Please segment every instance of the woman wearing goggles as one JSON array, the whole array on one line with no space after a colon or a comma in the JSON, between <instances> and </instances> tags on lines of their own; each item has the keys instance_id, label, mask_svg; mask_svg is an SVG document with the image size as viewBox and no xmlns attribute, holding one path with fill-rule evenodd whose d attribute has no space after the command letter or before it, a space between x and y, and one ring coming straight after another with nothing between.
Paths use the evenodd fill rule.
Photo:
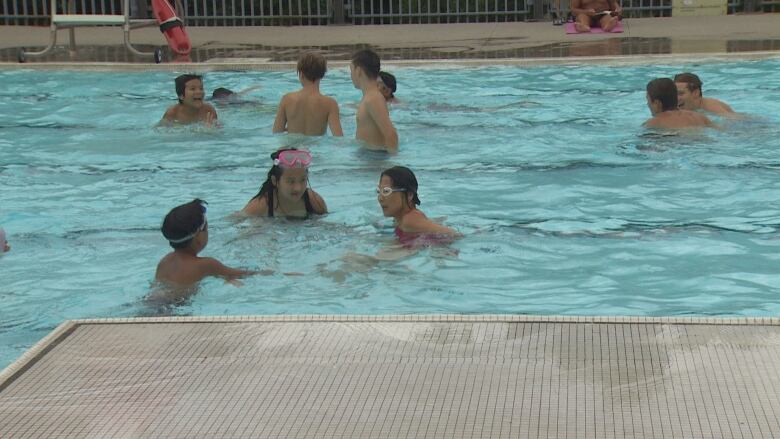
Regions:
<instances>
[{"instance_id":1,"label":"woman wearing goggles","mask_svg":"<svg viewBox=\"0 0 780 439\"><path fill-rule=\"evenodd\" d=\"M242 213L248 216L260 216L267 217L282 216L294 218L306 218L312 214L327 214L327 207L321 196L308 186L308 168L312 161L311 154L307 151L290 148L280 150L271 154L273 165L267 175L267 179L262 185L259 191L242 210Z\"/></svg>"}]
</instances>

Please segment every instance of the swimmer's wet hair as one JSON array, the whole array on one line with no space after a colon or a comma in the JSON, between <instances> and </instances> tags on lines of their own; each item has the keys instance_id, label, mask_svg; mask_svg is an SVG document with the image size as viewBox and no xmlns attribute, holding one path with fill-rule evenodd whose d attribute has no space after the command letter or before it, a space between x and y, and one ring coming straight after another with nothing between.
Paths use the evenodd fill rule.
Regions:
<instances>
[{"instance_id":1,"label":"swimmer's wet hair","mask_svg":"<svg viewBox=\"0 0 780 439\"><path fill-rule=\"evenodd\" d=\"M181 242L174 242L193 234L197 232L199 228L203 226L206 220L205 215L206 210L205 207L206 202L200 199L195 199L190 202L176 207L169 212L164 219L161 229L163 236L168 240L172 248L177 249L187 248L191 244L193 237Z\"/></svg>"},{"instance_id":2,"label":"swimmer's wet hair","mask_svg":"<svg viewBox=\"0 0 780 439\"><path fill-rule=\"evenodd\" d=\"M384 71L380 71L379 78L384 84L391 92L391 97L394 97L394 93L396 92L397 88L397 84L395 76L389 73Z\"/></svg>"},{"instance_id":3,"label":"swimmer's wet hair","mask_svg":"<svg viewBox=\"0 0 780 439\"><path fill-rule=\"evenodd\" d=\"M183 103L181 98L184 94L187 82L194 79L200 80L202 84L202 76L198 75L190 74L184 74L175 78L175 84L176 92L178 99L179 103Z\"/></svg>"},{"instance_id":4,"label":"swimmer's wet hair","mask_svg":"<svg viewBox=\"0 0 780 439\"><path fill-rule=\"evenodd\" d=\"M390 178L393 184L393 188L402 189L406 190L405 194L413 194L412 203L419 206L421 202L418 196L418 182L413 172L409 168L401 166L396 166L385 170L381 173L380 180L382 176L386 176Z\"/></svg>"},{"instance_id":5,"label":"swimmer's wet hair","mask_svg":"<svg viewBox=\"0 0 780 439\"><path fill-rule=\"evenodd\" d=\"M320 54L312 52L302 54L297 63L297 72L301 73L310 81L315 81L324 77L327 71L327 60Z\"/></svg>"},{"instance_id":6,"label":"swimmer's wet hair","mask_svg":"<svg viewBox=\"0 0 780 439\"><path fill-rule=\"evenodd\" d=\"M662 105L662 111L676 110L678 108L677 89L673 80L668 78L658 78L651 81L647 84L647 92L651 101L660 101Z\"/></svg>"},{"instance_id":7,"label":"swimmer's wet hair","mask_svg":"<svg viewBox=\"0 0 780 439\"><path fill-rule=\"evenodd\" d=\"M233 95L235 94L232 90L222 87L218 87L213 91L212 95L212 99L223 99L228 98Z\"/></svg>"},{"instance_id":8,"label":"swimmer's wet hair","mask_svg":"<svg viewBox=\"0 0 780 439\"><path fill-rule=\"evenodd\" d=\"M351 61L354 66L361 68L369 79L376 79L379 74L381 65L379 56L373 51L369 49L363 49L353 54Z\"/></svg>"},{"instance_id":9,"label":"swimmer's wet hair","mask_svg":"<svg viewBox=\"0 0 780 439\"><path fill-rule=\"evenodd\" d=\"M694 74L689 72L677 74L674 78L674 83L685 83L689 91L694 92L692 91L699 90L701 94L702 86L702 82L698 76Z\"/></svg>"}]
</instances>

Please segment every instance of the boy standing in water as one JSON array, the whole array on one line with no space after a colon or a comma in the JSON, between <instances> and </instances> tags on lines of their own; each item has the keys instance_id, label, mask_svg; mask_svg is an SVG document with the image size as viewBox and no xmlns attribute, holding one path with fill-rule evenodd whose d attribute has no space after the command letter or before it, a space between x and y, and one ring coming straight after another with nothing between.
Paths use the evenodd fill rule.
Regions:
<instances>
[{"instance_id":1,"label":"boy standing in water","mask_svg":"<svg viewBox=\"0 0 780 439\"><path fill-rule=\"evenodd\" d=\"M384 96L380 92L377 85L377 80L380 70L380 60L377 54L370 50L366 49L357 52L353 55L350 67L351 78L354 86L362 91L363 95L356 114L357 125L356 138L366 143L368 149L382 150L393 153L398 151L398 136L396 130L391 121Z\"/></svg>"},{"instance_id":2,"label":"boy standing in water","mask_svg":"<svg viewBox=\"0 0 780 439\"><path fill-rule=\"evenodd\" d=\"M204 91L201 75L184 74L175 79L175 86L179 103L169 108L164 115L161 121L162 125L185 124L189 124L201 122L208 126L216 125L218 119L216 111L213 106L204 102Z\"/></svg>"},{"instance_id":3,"label":"boy standing in water","mask_svg":"<svg viewBox=\"0 0 780 439\"><path fill-rule=\"evenodd\" d=\"M195 283L209 276L217 276L230 280L258 273L257 272L227 267L214 258L202 257L197 256L206 246L208 242L208 227L205 202L198 198L188 203L176 207L167 214L162 225L161 231L174 250L161 259L156 269L155 280L173 286L187 286Z\"/></svg>"},{"instance_id":4,"label":"boy standing in water","mask_svg":"<svg viewBox=\"0 0 780 439\"><path fill-rule=\"evenodd\" d=\"M320 83L327 70L327 62L322 55L315 53L305 53L299 59L297 66L298 77L302 87L299 91L289 93L283 96L279 105L273 127L273 133L289 132L313 136L325 135L328 126L333 136L343 136L342 128L340 122L338 105L335 99L321 94L319 89Z\"/></svg>"}]
</instances>

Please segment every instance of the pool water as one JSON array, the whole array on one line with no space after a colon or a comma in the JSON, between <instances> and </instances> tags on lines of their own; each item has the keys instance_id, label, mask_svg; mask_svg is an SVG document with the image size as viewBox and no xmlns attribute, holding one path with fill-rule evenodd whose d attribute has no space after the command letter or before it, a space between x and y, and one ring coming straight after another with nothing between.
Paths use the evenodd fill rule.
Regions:
<instances>
[{"instance_id":1,"label":"pool water","mask_svg":"<svg viewBox=\"0 0 780 439\"><path fill-rule=\"evenodd\" d=\"M346 138L305 138L270 135L276 106L282 94L298 87L295 72L218 72L205 74L206 91L222 86L237 90L260 84L245 104L217 107L223 129L154 127L174 98L173 73L0 71L0 224L8 233L12 251L0 258L0 365L5 366L64 319L169 314L178 315L464 313L679 316L775 316L780 314L780 99L780 60L659 66L426 68L395 68L402 103L390 111L401 138L400 154L391 156L360 149L354 140L356 103L361 99L345 68L328 72L321 89L339 100ZM157 261L170 250L158 228L169 209L197 197L208 200L210 241L204 253L230 265L277 270L276 275L247 278L241 288L216 279L205 280L190 297L168 304L147 301ZM429 248L398 260L377 262L363 256L386 252L394 243L391 221L382 217L374 192L381 170L397 164L407 165L417 173L423 212L466 235L450 246ZM291 143L313 151L310 183L327 201L331 214L306 221L264 220L234 221L229 214L241 209L258 190L271 164L269 153ZM703 77L705 95L722 99L751 117L736 121L717 119L724 129L661 136L640 127L648 117L644 88L649 79L691 70ZM283 276L280 272L301 272L304 276Z\"/></svg>"}]
</instances>

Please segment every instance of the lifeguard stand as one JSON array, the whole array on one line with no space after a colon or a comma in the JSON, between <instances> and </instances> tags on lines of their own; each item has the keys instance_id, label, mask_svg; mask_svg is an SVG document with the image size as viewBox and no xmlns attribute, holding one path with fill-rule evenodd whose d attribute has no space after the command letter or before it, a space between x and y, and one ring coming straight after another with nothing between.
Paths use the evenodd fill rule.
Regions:
<instances>
[{"instance_id":1,"label":"lifeguard stand","mask_svg":"<svg viewBox=\"0 0 780 439\"><path fill-rule=\"evenodd\" d=\"M138 28L156 26L158 22L154 19L131 19L130 0L122 0L123 14L92 14L76 13L75 0L66 0L62 1L50 0L51 20L50 28L51 34L50 41L47 47L41 51L35 52L28 52L22 49L18 56L18 62L25 62L27 58L44 56L52 50L56 44L57 38L57 31L61 29L69 29L69 50L76 52L75 28L79 27L104 26L123 26L124 42L127 49L135 55L145 57L153 57L156 63L162 62L162 52L159 47L153 52L142 52L135 48L130 41L130 30ZM58 13L58 3L62 4L62 13Z\"/></svg>"}]
</instances>

